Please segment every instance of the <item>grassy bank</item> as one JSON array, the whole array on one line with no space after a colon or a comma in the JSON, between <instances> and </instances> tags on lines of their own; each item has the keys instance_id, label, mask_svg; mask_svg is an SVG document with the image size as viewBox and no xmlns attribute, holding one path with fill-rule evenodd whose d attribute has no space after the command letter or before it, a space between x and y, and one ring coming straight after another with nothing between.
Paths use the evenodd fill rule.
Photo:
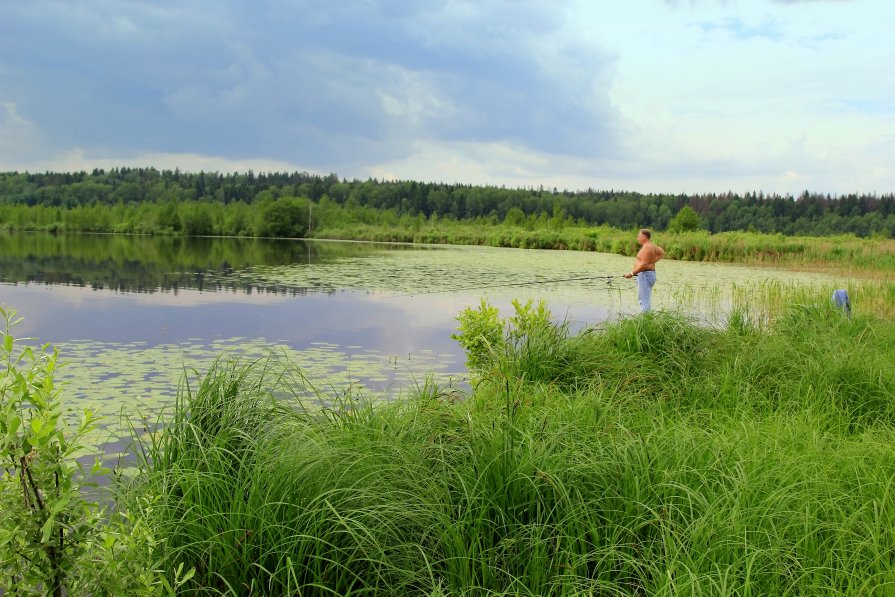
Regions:
<instances>
[{"instance_id":1,"label":"grassy bank","mask_svg":"<svg viewBox=\"0 0 895 597\"><path fill-rule=\"evenodd\" d=\"M836 270L873 278L891 278L891 272L895 271L895 241L887 239L862 239L848 235L829 237L793 237L776 234L733 232L710 234L706 232L657 232L653 239L665 248L669 259L779 266L803 269ZM594 251L633 256L637 253L636 232L605 227L586 227L572 226L532 229L502 224L493 225L443 220L433 224L422 225L416 229L401 226L355 225L348 227L323 227L313 232L315 238L434 244L449 244L525 248Z\"/></svg>"},{"instance_id":2,"label":"grassy bank","mask_svg":"<svg viewBox=\"0 0 895 597\"><path fill-rule=\"evenodd\" d=\"M504 323L484 310L464 312L459 336L480 374L469 397L427 385L394 402L371 402L357 396L330 397L330 409L302 403L289 395L306 383L289 364L271 362L246 365L219 363L198 387L183 392L171 423L146 445L147 459L123 503L162 541L160 568L196 570L185 588L208 594L581 595L739 595L888 594L895 590L895 467L895 372L890 365L895 323L801 307L764 328L735 313L723 327L705 328L668 313L625 320L573 336L529 310Z\"/></svg>"}]
</instances>

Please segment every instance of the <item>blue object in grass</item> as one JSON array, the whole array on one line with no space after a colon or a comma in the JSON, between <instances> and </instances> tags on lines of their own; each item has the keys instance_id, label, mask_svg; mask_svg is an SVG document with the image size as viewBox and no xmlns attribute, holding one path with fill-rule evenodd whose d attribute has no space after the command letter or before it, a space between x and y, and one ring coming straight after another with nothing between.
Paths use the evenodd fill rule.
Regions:
<instances>
[{"instance_id":1,"label":"blue object in grass","mask_svg":"<svg viewBox=\"0 0 895 597\"><path fill-rule=\"evenodd\" d=\"M851 317L851 303L846 289L838 289L833 292L832 298L832 302L848 316Z\"/></svg>"}]
</instances>

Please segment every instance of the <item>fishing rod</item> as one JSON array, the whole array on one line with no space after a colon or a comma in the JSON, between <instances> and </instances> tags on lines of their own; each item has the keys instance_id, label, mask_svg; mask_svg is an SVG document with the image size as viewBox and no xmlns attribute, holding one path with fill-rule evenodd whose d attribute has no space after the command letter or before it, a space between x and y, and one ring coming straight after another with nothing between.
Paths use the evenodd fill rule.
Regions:
<instances>
[{"instance_id":1,"label":"fishing rod","mask_svg":"<svg viewBox=\"0 0 895 597\"><path fill-rule=\"evenodd\" d=\"M467 291L474 290L487 290L498 288L518 287L542 284L549 284L574 281L597 280L604 280L608 286L611 285L613 279L624 278L624 276L618 275L607 275L603 276L585 276L556 279L538 280L512 283L459 287L440 289L411 293L392 295L388 298L411 297L432 294Z\"/></svg>"}]
</instances>

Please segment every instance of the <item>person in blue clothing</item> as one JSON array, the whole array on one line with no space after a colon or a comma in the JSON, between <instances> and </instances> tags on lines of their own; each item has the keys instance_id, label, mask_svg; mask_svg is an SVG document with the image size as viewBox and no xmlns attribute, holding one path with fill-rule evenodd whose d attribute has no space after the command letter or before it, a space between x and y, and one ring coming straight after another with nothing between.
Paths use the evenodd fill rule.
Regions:
<instances>
[{"instance_id":1,"label":"person in blue clothing","mask_svg":"<svg viewBox=\"0 0 895 597\"><path fill-rule=\"evenodd\" d=\"M649 229L640 229L637 240L641 246L636 257L634 268L623 277L628 278L637 276L638 294L638 301L643 312L649 312L651 308L651 296L653 287L656 281L655 264L665 256L665 251L651 241L651 233Z\"/></svg>"}]
</instances>

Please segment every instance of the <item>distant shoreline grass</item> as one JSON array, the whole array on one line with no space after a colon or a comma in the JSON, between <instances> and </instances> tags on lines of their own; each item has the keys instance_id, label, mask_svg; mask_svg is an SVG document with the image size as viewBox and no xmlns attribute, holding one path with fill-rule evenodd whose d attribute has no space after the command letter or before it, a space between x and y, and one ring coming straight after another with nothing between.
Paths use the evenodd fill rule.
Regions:
<instances>
[{"instance_id":1,"label":"distant shoreline grass","mask_svg":"<svg viewBox=\"0 0 895 597\"><path fill-rule=\"evenodd\" d=\"M653 237L666 250L668 258L677 260L731 263L842 272L875 279L893 279L895 270L895 239L864 239L849 235L826 237L803 237L745 232L725 232L721 233L656 231ZM605 227L565 227L561 229L540 229L532 230L504 225L477 225L451 221L440 221L436 226L428 227L424 224L418 231L404 228L365 225L317 230L311 238L428 244L469 245L503 247L592 251L632 256L637 252L636 232Z\"/></svg>"},{"instance_id":2,"label":"distant shoreline grass","mask_svg":"<svg viewBox=\"0 0 895 597\"><path fill-rule=\"evenodd\" d=\"M895 323L864 316L848 317L827 306L794 308L766 326L735 310L723 326L708 328L667 312L625 319L573 335L532 311L494 328L488 311L467 310L461 333L475 360L479 380L468 397L427 384L399 400L381 403L346 394L323 412L283 397L302 383L284 363L218 363L197 388L182 393L172 421L146 445L142 471L123 498L133 516L159 539L158 565L172 576L179 565L196 573L182 589L200 594L603 595L856 595L887 594L895 588L895 504L890 495L895 483L895 376L889 350L895 341Z\"/></svg>"}]
</instances>

